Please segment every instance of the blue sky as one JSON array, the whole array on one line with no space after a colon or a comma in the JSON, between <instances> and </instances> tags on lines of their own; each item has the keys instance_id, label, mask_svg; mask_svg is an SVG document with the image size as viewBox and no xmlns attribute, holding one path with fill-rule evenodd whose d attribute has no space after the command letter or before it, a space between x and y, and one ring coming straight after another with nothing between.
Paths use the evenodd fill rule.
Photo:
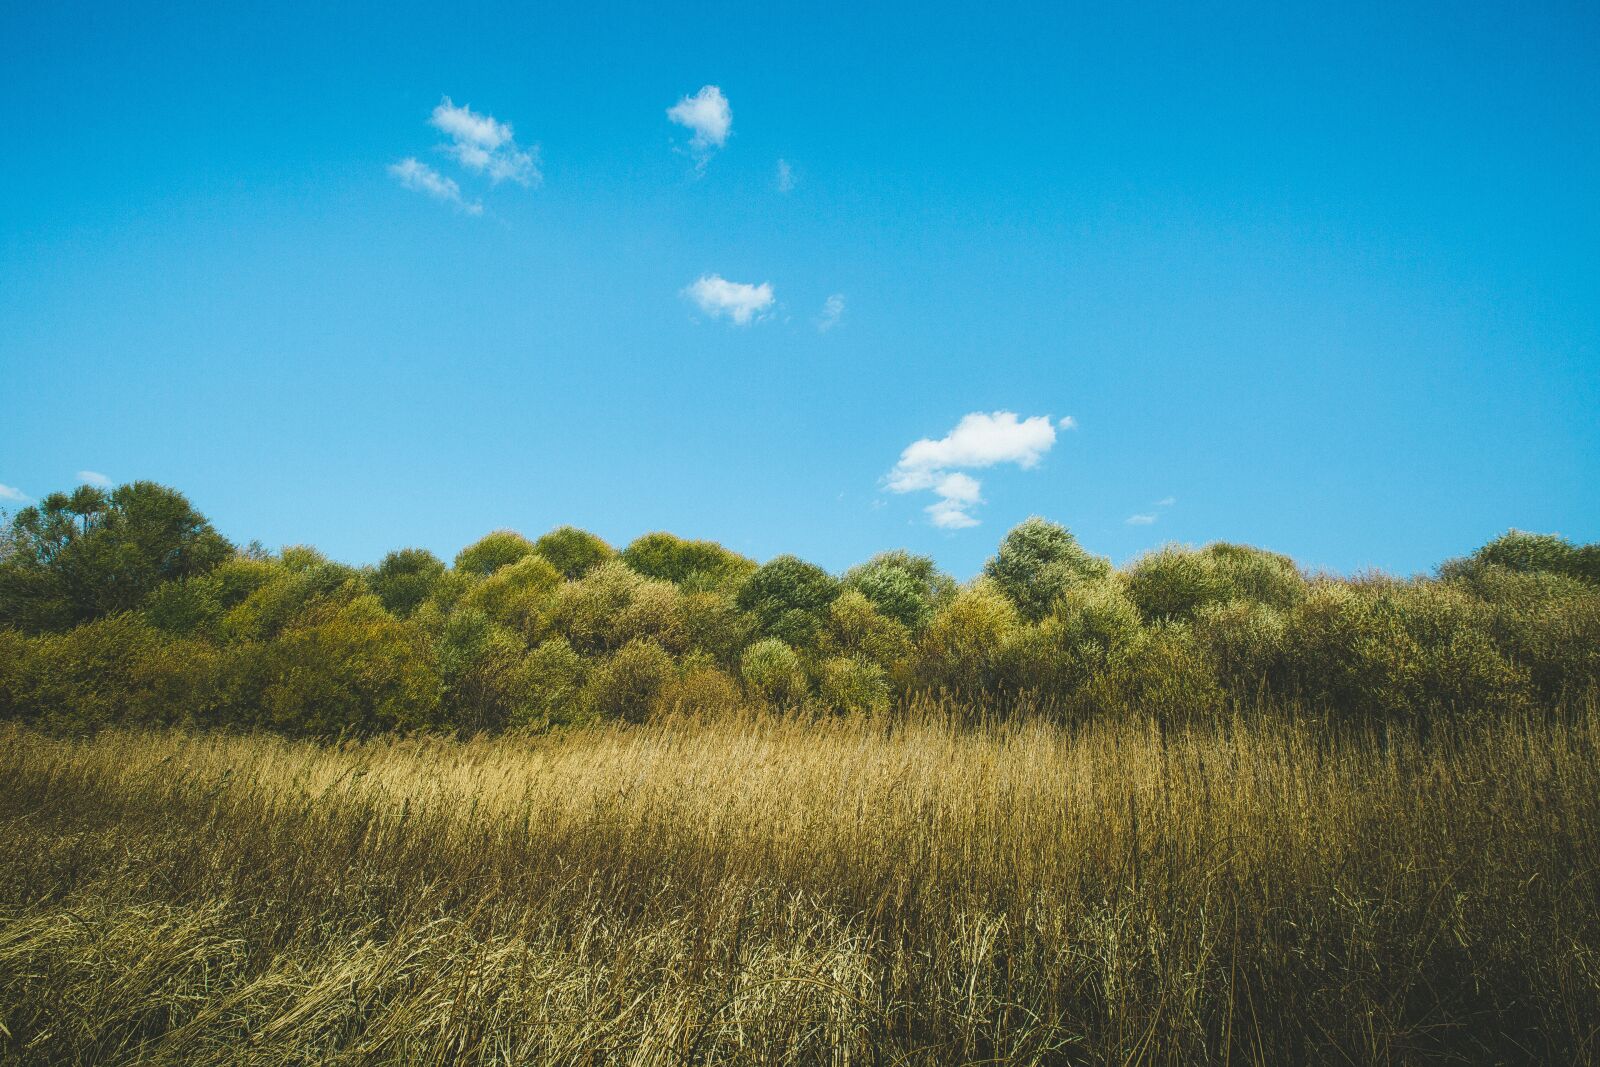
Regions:
<instances>
[{"instance_id":1,"label":"blue sky","mask_svg":"<svg viewBox=\"0 0 1600 1067\"><path fill-rule=\"evenodd\" d=\"M1118 561L1167 541L1241 540L1288 552L1309 566L1422 571L1513 526L1600 540L1600 16L1594 4L1410 5L1078 6L646 5L118 5L8 4L0 14L0 486L34 498L90 472L179 486L234 539L313 544L354 563L412 543L449 555L489 529L580 524L619 544L653 528L718 539L759 559L790 550L837 570L891 546L930 553L960 577L974 573L1012 523L1041 513Z\"/></svg>"}]
</instances>

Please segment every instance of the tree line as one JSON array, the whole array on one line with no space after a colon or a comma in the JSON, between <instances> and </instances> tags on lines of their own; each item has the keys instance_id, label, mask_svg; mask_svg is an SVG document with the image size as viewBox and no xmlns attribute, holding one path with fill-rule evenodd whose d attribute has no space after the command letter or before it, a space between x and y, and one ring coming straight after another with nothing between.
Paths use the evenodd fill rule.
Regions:
<instances>
[{"instance_id":1,"label":"tree line","mask_svg":"<svg viewBox=\"0 0 1600 1067\"><path fill-rule=\"evenodd\" d=\"M231 544L176 490L139 481L108 492L91 486L49 496L0 525L0 717L68 731L119 723L209 725L321 737L399 730L504 731L763 705L818 714L873 714L928 696L988 716L1023 707L1069 720L1100 714L1142 714L1173 725L1226 710L1272 707L1357 721L1406 721L1568 705L1600 691L1600 545L1513 531L1424 577L1310 575L1280 554L1229 543L1157 549L1120 568L1085 550L1065 527L1033 517L1008 532L979 577L960 584L924 556L891 550L837 575L789 554L759 564L716 543L650 532L619 550L589 532L564 526L533 540L507 529L490 533L446 562L424 548L397 549L369 568L344 565L302 545L273 552Z\"/></svg>"}]
</instances>

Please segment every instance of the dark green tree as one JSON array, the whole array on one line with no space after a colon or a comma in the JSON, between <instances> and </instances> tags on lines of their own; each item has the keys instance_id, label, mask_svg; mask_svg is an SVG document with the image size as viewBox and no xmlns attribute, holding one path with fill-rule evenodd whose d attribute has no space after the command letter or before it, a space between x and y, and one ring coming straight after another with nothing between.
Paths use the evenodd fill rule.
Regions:
<instances>
[{"instance_id":1,"label":"dark green tree","mask_svg":"<svg viewBox=\"0 0 1600 1067\"><path fill-rule=\"evenodd\" d=\"M784 555L775 558L757 569L740 589L736 603L741 609L754 615L763 634L776 637L795 647L811 647L826 621L828 608L841 591L840 583L820 568L791 555Z\"/></svg>"},{"instance_id":2,"label":"dark green tree","mask_svg":"<svg viewBox=\"0 0 1600 1067\"><path fill-rule=\"evenodd\" d=\"M180 493L152 482L135 482L108 493L87 485L69 493L55 493L18 513L8 530L9 552L0 563L0 623L31 632L59 630L112 613L136 608L159 583L202 575L233 555L234 549Z\"/></svg>"},{"instance_id":3,"label":"dark green tree","mask_svg":"<svg viewBox=\"0 0 1600 1067\"><path fill-rule=\"evenodd\" d=\"M993 558L986 565L984 574L1014 603L1025 618L1036 621L1048 613L1055 599L1074 585L1099 579L1110 573L1110 561L1086 552L1066 528L1039 517L1030 517L1009 532Z\"/></svg>"}]
</instances>

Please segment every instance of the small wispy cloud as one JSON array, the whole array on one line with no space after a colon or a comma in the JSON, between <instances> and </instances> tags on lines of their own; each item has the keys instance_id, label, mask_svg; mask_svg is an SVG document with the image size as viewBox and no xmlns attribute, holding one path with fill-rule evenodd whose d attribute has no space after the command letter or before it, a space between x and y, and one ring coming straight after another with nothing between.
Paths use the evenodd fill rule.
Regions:
<instances>
[{"instance_id":1,"label":"small wispy cloud","mask_svg":"<svg viewBox=\"0 0 1600 1067\"><path fill-rule=\"evenodd\" d=\"M1060 429L1065 430L1074 430L1078 428L1079 424L1075 417L1069 415L1061 418L1057 424Z\"/></svg>"},{"instance_id":2,"label":"small wispy cloud","mask_svg":"<svg viewBox=\"0 0 1600 1067\"><path fill-rule=\"evenodd\" d=\"M703 170L712 153L724 146L731 131L732 122L731 105L718 86L706 84L694 96L685 96L666 111L669 121L693 131L690 146L697 160L697 167Z\"/></svg>"},{"instance_id":3,"label":"small wispy cloud","mask_svg":"<svg viewBox=\"0 0 1600 1067\"><path fill-rule=\"evenodd\" d=\"M776 183L778 191L786 194L792 191L797 183L791 164L783 158L779 158L776 165Z\"/></svg>"},{"instance_id":4,"label":"small wispy cloud","mask_svg":"<svg viewBox=\"0 0 1600 1067\"><path fill-rule=\"evenodd\" d=\"M939 499L924 509L935 526L946 529L968 528L980 524L971 511L983 501L980 482L959 469L982 469L1001 464L1012 464L1026 470L1035 467L1056 442L1056 427L1049 415L1023 418L1012 412L1000 411L991 413L976 412L965 415L949 433L938 439L923 438L907 446L886 478L887 488L895 494L929 490Z\"/></svg>"},{"instance_id":5,"label":"small wispy cloud","mask_svg":"<svg viewBox=\"0 0 1600 1067\"><path fill-rule=\"evenodd\" d=\"M1129 516L1125 521L1126 525L1142 526L1154 524L1157 520L1157 516L1152 513L1142 513Z\"/></svg>"},{"instance_id":6,"label":"small wispy cloud","mask_svg":"<svg viewBox=\"0 0 1600 1067\"><path fill-rule=\"evenodd\" d=\"M107 475L91 470L79 470L76 475L80 482L102 488L108 488L112 487L112 481Z\"/></svg>"},{"instance_id":7,"label":"small wispy cloud","mask_svg":"<svg viewBox=\"0 0 1600 1067\"><path fill-rule=\"evenodd\" d=\"M411 156L389 166L388 171L404 187L427 195L435 199L452 204L471 215L480 215L483 209L481 203L464 201L458 182L441 174L429 165Z\"/></svg>"},{"instance_id":8,"label":"small wispy cloud","mask_svg":"<svg viewBox=\"0 0 1600 1067\"><path fill-rule=\"evenodd\" d=\"M735 325L747 326L768 311L774 305L774 291L770 283L764 282L758 285L728 281L719 275L703 275L681 292L705 314L713 318L726 317Z\"/></svg>"},{"instance_id":9,"label":"small wispy cloud","mask_svg":"<svg viewBox=\"0 0 1600 1067\"><path fill-rule=\"evenodd\" d=\"M836 293L829 296L824 302L817 324L818 331L825 333L839 325L845 310L845 297L841 294Z\"/></svg>"},{"instance_id":10,"label":"small wispy cloud","mask_svg":"<svg viewBox=\"0 0 1600 1067\"><path fill-rule=\"evenodd\" d=\"M516 144L512 125L491 116L474 112L468 106L456 106L447 95L433 111L429 123L449 137L452 143L441 148L468 170L486 175L494 185L508 179L529 188L541 183L542 175L538 167L538 146L525 150Z\"/></svg>"},{"instance_id":11,"label":"small wispy cloud","mask_svg":"<svg viewBox=\"0 0 1600 1067\"><path fill-rule=\"evenodd\" d=\"M1177 500L1175 496L1169 496L1157 501L1155 506L1163 508L1170 507L1176 504Z\"/></svg>"},{"instance_id":12,"label":"small wispy cloud","mask_svg":"<svg viewBox=\"0 0 1600 1067\"><path fill-rule=\"evenodd\" d=\"M0 500L21 503L27 503L31 502L32 498L17 488L6 484L0 484Z\"/></svg>"}]
</instances>

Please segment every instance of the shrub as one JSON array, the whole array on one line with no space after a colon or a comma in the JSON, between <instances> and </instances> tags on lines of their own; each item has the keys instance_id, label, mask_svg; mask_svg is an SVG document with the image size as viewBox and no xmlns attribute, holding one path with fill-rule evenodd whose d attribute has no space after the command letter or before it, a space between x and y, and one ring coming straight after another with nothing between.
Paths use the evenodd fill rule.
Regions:
<instances>
[{"instance_id":1,"label":"shrub","mask_svg":"<svg viewBox=\"0 0 1600 1067\"><path fill-rule=\"evenodd\" d=\"M737 600L738 607L755 615L761 633L797 646L811 646L823 627L828 608L840 591L839 583L819 567L789 555L777 557L757 569L740 589Z\"/></svg>"},{"instance_id":2,"label":"shrub","mask_svg":"<svg viewBox=\"0 0 1600 1067\"><path fill-rule=\"evenodd\" d=\"M223 615L218 628L226 640L255 640L270 639L308 615L332 605L346 603L363 594L361 576L354 568L330 562L311 549L291 548L275 563L264 564L270 570L251 592Z\"/></svg>"},{"instance_id":3,"label":"shrub","mask_svg":"<svg viewBox=\"0 0 1600 1067\"><path fill-rule=\"evenodd\" d=\"M437 642L437 656L443 687L443 701L449 721L465 734L497 730L508 724L519 709L532 701L533 695L528 689L524 666L527 649L523 641L476 608L465 608L450 615Z\"/></svg>"},{"instance_id":4,"label":"shrub","mask_svg":"<svg viewBox=\"0 0 1600 1067\"><path fill-rule=\"evenodd\" d=\"M555 568L541 556L529 555L497 569L492 575L474 584L460 599L457 609L481 611L492 621L515 631L526 641L538 641L547 626L555 593L562 580Z\"/></svg>"},{"instance_id":5,"label":"shrub","mask_svg":"<svg viewBox=\"0 0 1600 1067\"><path fill-rule=\"evenodd\" d=\"M29 640L13 634L0 644L0 654L11 660L0 668L0 700L8 706L7 715L53 728L80 732L114 724L163 725L207 721L216 708L218 655L207 643L163 634L136 613L122 613L102 618L59 634L48 634Z\"/></svg>"},{"instance_id":6,"label":"shrub","mask_svg":"<svg viewBox=\"0 0 1600 1067\"><path fill-rule=\"evenodd\" d=\"M1285 613L1267 604L1244 600L1234 600L1201 608L1190 623L1191 632L1197 645L1207 657L1224 692L1237 704L1249 706L1257 703L1268 694L1282 688L1287 622Z\"/></svg>"},{"instance_id":7,"label":"shrub","mask_svg":"<svg viewBox=\"0 0 1600 1067\"><path fill-rule=\"evenodd\" d=\"M581 697L586 671L586 664L563 638L548 638L527 654L521 666L522 698L512 710L507 725L524 728L541 728L574 724L583 720L588 712Z\"/></svg>"},{"instance_id":8,"label":"shrub","mask_svg":"<svg viewBox=\"0 0 1600 1067\"><path fill-rule=\"evenodd\" d=\"M1234 591L1214 558L1177 546L1168 546L1139 558L1126 572L1124 577L1129 597L1147 620L1156 621L1186 618L1205 605L1226 602Z\"/></svg>"},{"instance_id":9,"label":"shrub","mask_svg":"<svg viewBox=\"0 0 1600 1067\"><path fill-rule=\"evenodd\" d=\"M533 549L547 560L567 579L579 579L617 554L613 548L600 538L586 531L570 526L562 526L551 531L534 542Z\"/></svg>"},{"instance_id":10,"label":"shrub","mask_svg":"<svg viewBox=\"0 0 1600 1067\"><path fill-rule=\"evenodd\" d=\"M679 603L679 614L685 648L703 651L724 669L735 669L741 650L749 643L755 624L753 618L740 612L729 597L715 592L698 591L683 593Z\"/></svg>"},{"instance_id":11,"label":"shrub","mask_svg":"<svg viewBox=\"0 0 1600 1067\"><path fill-rule=\"evenodd\" d=\"M825 661L822 666L819 688L820 696L825 706L838 713L861 714L882 712L888 709L890 702L890 687L886 674L880 665L867 659L853 656L836 656Z\"/></svg>"},{"instance_id":12,"label":"shrub","mask_svg":"<svg viewBox=\"0 0 1600 1067\"><path fill-rule=\"evenodd\" d=\"M751 644L741 657L740 670L745 684L753 694L777 706L785 706L797 704L804 700L808 688L804 671L795 650L779 638L767 638Z\"/></svg>"},{"instance_id":13,"label":"shrub","mask_svg":"<svg viewBox=\"0 0 1600 1067\"><path fill-rule=\"evenodd\" d=\"M1108 560L1087 553L1066 528L1038 517L1030 517L1009 532L993 558L985 565L984 574L1018 609L1027 620L1039 620L1046 614L1057 597L1074 585L1102 578L1111 572Z\"/></svg>"},{"instance_id":14,"label":"shrub","mask_svg":"<svg viewBox=\"0 0 1600 1067\"><path fill-rule=\"evenodd\" d=\"M865 595L857 589L846 589L830 606L828 627L823 645L824 650L830 654L864 658L885 667L903 660L912 648L911 634L903 624L879 613Z\"/></svg>"},{"instance_id":15,"label":"shrub","mask_svg":"<svg viewBox=\"0 0 1600 1067\"><path fill-rule=\"evenodd\" d=\"M755 562L711 541L682 539L663 531L641 536L628 545L620 557L630 568L647 577L679 584L692 584L698 588L714 588L738 583L758 568Z\"/></svg>"},{"instance_id":16,"label":"shrub","mask_svg":"<svg viewBox=\"0 0 1600 1067\"><path fill-rule=\"evenodd\" d=\"M1548 704L1570 701L1600 689L1600 588L1576 578L1546 571L1513 571L1492 563L1474 568L1469 578L1453 582L1486 603L1492 636L1503 653L1528 674L1536 696Z\"/></svg>"},{"instance_id":17,"label":"shrub","mask_svg":"<svg viewBox=\"0 0 1600 1067\"><path fill-rule=\"evenodd\" d=\"M429 550L418 548L407 548L388 553L368 578L368 585L379 598L386 610L397 617L404 618L412 614L429 596L446 571L444 563Z\"/></svg>"},{"instance_id":18,"label":"shrub","mask_svg":"<svg viewBox=\"0 0 1600 1067\"><path fill-rule=\"evenodd\" d=\"M501 568L524 558L534 551L534 545L520 534L510 530L496 530L461 550L455 558L454 564L456 571L479 577L487 577Z\"/></svg>"},{"instance_id":19,"label":"shrub","mask_svg":"<svg viewBox=\"0 0 1600 1067\"><path fill-rule=\"evenodd\" d=\"M1252 547L1216 541L1202 549L1199 555L1212 563L1227 585L1229 599L1243 600L1282 609L1290 608L1305 599L1308 583L1292 559L1283 555Z\"/></svg>"},{"instance_id":20,"label":"shrub","mask_svg":"<svg viewBox=\"0 0 1600 1067\"><path fill-rule=\"evenodd\" d=\"M1051 612L1037 627L1020 631L1016 644L1016 683L1045 703L1057 703L1072 696L1094 677L1105 672L1114 659L1136 644L1143 635L1139 611L1117 583L1109 580L1075 586L1057 600Z\"/></svg>"},{"instance_id":21,"label":"shrub","mask_svg":"<svg viewBox=\"0 0 1600 1067\"><path fill-rule=\"evenodd\" d=\"M1428 719L1438 714L1515 707L1525 699L1528 687L1527 674L1506 659L1493 642L1489 609L1467 592L1447 584L1374 581L1363 584L1321 583L1289 617L1285 637L1286 669L1290 686L1311 700L1355 718Z\"/></svg>"},{"instance_id":22,"label":"shrub","mask_svg":"<svg viewBox=\"0 0 1600 1067\"><path fill-rule=\"evenodd\" d=\"M738 682L726 672L707 660L700 659L684 665L678 677L669 683L658 698L658 709L695 713L729 711L742 705L744 698Z\"/></svg>"},{"instance_id":23,"label":"shrub","mask_svg":"<svg viewBox=\"0 0 1600 1067\"><path fill-rule=\"evenodd\" d=\"M987 580L961 590L950 603L933 617L917 644L914 678L916 685L976 699L1008 689L1016 645L1023 629L1014 602Z\"/></svg>"},{"instance_id":24,"label":"shrub","mask_svg":"<svg viewBox=\"0 0 1600 1067\"><path fill-rule=\"evenodd\" d=\"M385 730L410 730L438 724L443 683L422 631L387 614L374 596L366 595L344 603L322 605L269 642L236 647L231 653L236 679L235 694L248 721L292 735L331 736L347 732L361 737Z\"/></svg>"},{"instance_id":25,"label":"shrub","mask_svg":"<svg viewBox=\"0 0 1600 1067\"><path fill-rule=\"evenodd\" d=\"M650 638L665 646L681 649L686 638L678 590L669 583L644 578L616 559L599 565L582 579L564 584L557 593L552 610L552 625L581 653L591 654L616 650L635 638Z\"/></svg>"},{"instance_id":26,"label":"shrub","mask_svg":"<svg viewBox=\"0 0 1600 1067\"><path fill-rule=\"evenodd\" d=\"M160 583L202 575L233 556L234 549L180 493L152 482L134 482L108 493L83 485L70 494L53 492L37 505L20 509L5 532L6 553L0 560L0 624L35 633L62 629L113 613L136 609Z\"/></svg>"},{"instance_id":27,"label":"shrub","mask_svg":"<svg viewBox=\"0 0 1600 1067\"><path fill-rule=\"evenodd\" d=\"M1578 545L1556 535L1544 535L1513 530L1484 545L1466 559L1450 561L1440 567L1440 576L1446 578L1464 578L1481 568L1491 566L1517 572L1533 572L1559 574L1593 583L1600 583L1600 544Z\"/></svg>"},{"instance_id":28,"label":"shrub","mask_svg":"<svg viewBox=\"0 0 1600 1067\"><path fill-rule=\"evenodd\" d=\"M636 639L628 643L590 672L583 694L584 703L600 716L638 722L644 721L657 706L661 697L675 677L674 665L670 656L660 645L648 639Z\"/></svg>"},{"instance_id":29,"label":"shrub","mask_svg":"<svg viewBox=\"0 0 1600 1067\"><path fill-rule=\"evenodd\" d=\"M955 595L956 587L954 580L939 571L931 558L902 551L892 551L880 554L844 574L843 585L848 589L859 591L878 612L914 632L919 631L927 624L936 608L946 603Z\"/></svg>"},{"instance_id":30,"label":"shrub","mask_svg":"<svg viewBox=\"0 0 1600 1067\"><path fill-rule=\"evenodd\" d=\"M1166 726L1214 721L1225 705L1225 696L1210 663L1186 627L1180 624L1161 624L1142 635L1141 639L1112 656L1107 670L1090 681L1083 693L1090 705L1117 715L1147 716Z\"/></svg>"}]
</instances>

